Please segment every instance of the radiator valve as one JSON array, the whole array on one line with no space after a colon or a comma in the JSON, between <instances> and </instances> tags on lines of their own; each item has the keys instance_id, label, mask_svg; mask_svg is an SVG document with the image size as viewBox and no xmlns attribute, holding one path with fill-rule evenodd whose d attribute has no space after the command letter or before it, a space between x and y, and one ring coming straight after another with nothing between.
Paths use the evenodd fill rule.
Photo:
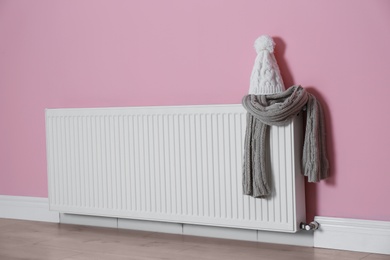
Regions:
<instances>
[{"instance_id":1,"label":"radiator valve","mask_svg":"<svg viewBox=\"0 0 390 260\"><path fill-rule=\"evenodd\" d=\"M300 228L303 230L309 231L312 230L317 230L319 227L319 223L315 221L313 221L308 224L303 222L300 224Z\"/></svg>"}]
</instances>

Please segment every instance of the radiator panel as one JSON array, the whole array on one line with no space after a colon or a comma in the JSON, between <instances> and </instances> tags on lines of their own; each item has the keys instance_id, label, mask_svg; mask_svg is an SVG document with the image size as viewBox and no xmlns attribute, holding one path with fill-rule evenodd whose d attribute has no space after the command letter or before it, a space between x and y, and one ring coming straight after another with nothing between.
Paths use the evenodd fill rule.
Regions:
<instances>
[{"instance_id":1,"label":"radiator panel","mask_svg":"<svg viewBox=\"0 0 390 260\"><path fill-rule=\"evenodd\" d=\"M269 157L274 189L272 199L256 199L242 195L241 174L246 113L240 105L211 105L206 106L156 107L58 109L46 109L47 150L50 209L66 213L81 214L219 226L264 230L295 232L298 227L297 223L304 220L304 196L303 179L300 174L299 165L302 129L299 116L290 124L283 127L270 127L270 150Z\"/></svg>"}]
</instances>

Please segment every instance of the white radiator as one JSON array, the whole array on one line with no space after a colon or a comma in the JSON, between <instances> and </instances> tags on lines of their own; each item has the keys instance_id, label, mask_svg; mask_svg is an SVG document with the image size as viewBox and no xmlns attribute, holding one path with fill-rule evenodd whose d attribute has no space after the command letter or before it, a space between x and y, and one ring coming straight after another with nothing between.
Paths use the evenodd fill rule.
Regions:
<instances>
[{"instance_id":1,"label":"white radiator","mask_svg":"<svg viewBox=\"0 0 390 260\"><path fill-rule=\"evenodd\" d=\"M300 154L302 129L299 115L290 125L283 127L270 127L270 155L272 176L274 189L272 199L255 199L242 194L242 160L246 113L241 105L209 105L204 106L150 107L61 109L46 109L47 153L50 209L64 213L81 214L183 223L232 227L249 229L294 232L299 229L299 223L305 220L305 208L303 178L300 173Z\"/></svg>"}]
</instances>

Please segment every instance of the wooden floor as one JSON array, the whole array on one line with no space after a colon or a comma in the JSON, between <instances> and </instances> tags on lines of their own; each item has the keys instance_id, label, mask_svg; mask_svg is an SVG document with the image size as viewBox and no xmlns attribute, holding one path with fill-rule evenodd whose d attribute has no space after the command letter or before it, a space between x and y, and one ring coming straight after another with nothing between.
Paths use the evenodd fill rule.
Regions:
<instances>
[{"instance_id":1,"label":"wooden floor","mask_svg":"<svg viewBox=\"0 0 390 260\"><path fill-rule=\"evenodd\" d=\"M0 219L0 260L14 260L18 259L43 260L82 260L93 259L122 260L128 259L133 260L163 260L167 259L188 260L209 260L218 259L229 260L266 259L275 260L286 259L291 260L298 259L302 260L315 259L325 260L330 259L344 260L342 259L390 260L390 256L373 254L303 247L278 245L252 242L207 238L125 230L37 222L4 219Z\"/></svg>"}]
</instances>

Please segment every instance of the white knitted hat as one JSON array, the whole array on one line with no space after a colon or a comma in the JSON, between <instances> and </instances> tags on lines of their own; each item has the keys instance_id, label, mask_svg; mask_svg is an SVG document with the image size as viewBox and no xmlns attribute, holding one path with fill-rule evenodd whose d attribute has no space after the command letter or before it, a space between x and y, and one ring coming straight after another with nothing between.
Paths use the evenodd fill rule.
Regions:
<instances>
[{"instance_id":1,"label":"white knitted hat","mask_svg":"<svg viewBox=\"0 0 390 260\"><path fill-rule=\"evenodd\" d=\"M273 53L275 44L273 40L270 36L266 35L262 35L255 41L254 45L257 55L254 66L252 72L250 82L249 94L262 95L279 93L285 90L284 84L281 76L280 71Z\"/></svg>"}]
</instances>

